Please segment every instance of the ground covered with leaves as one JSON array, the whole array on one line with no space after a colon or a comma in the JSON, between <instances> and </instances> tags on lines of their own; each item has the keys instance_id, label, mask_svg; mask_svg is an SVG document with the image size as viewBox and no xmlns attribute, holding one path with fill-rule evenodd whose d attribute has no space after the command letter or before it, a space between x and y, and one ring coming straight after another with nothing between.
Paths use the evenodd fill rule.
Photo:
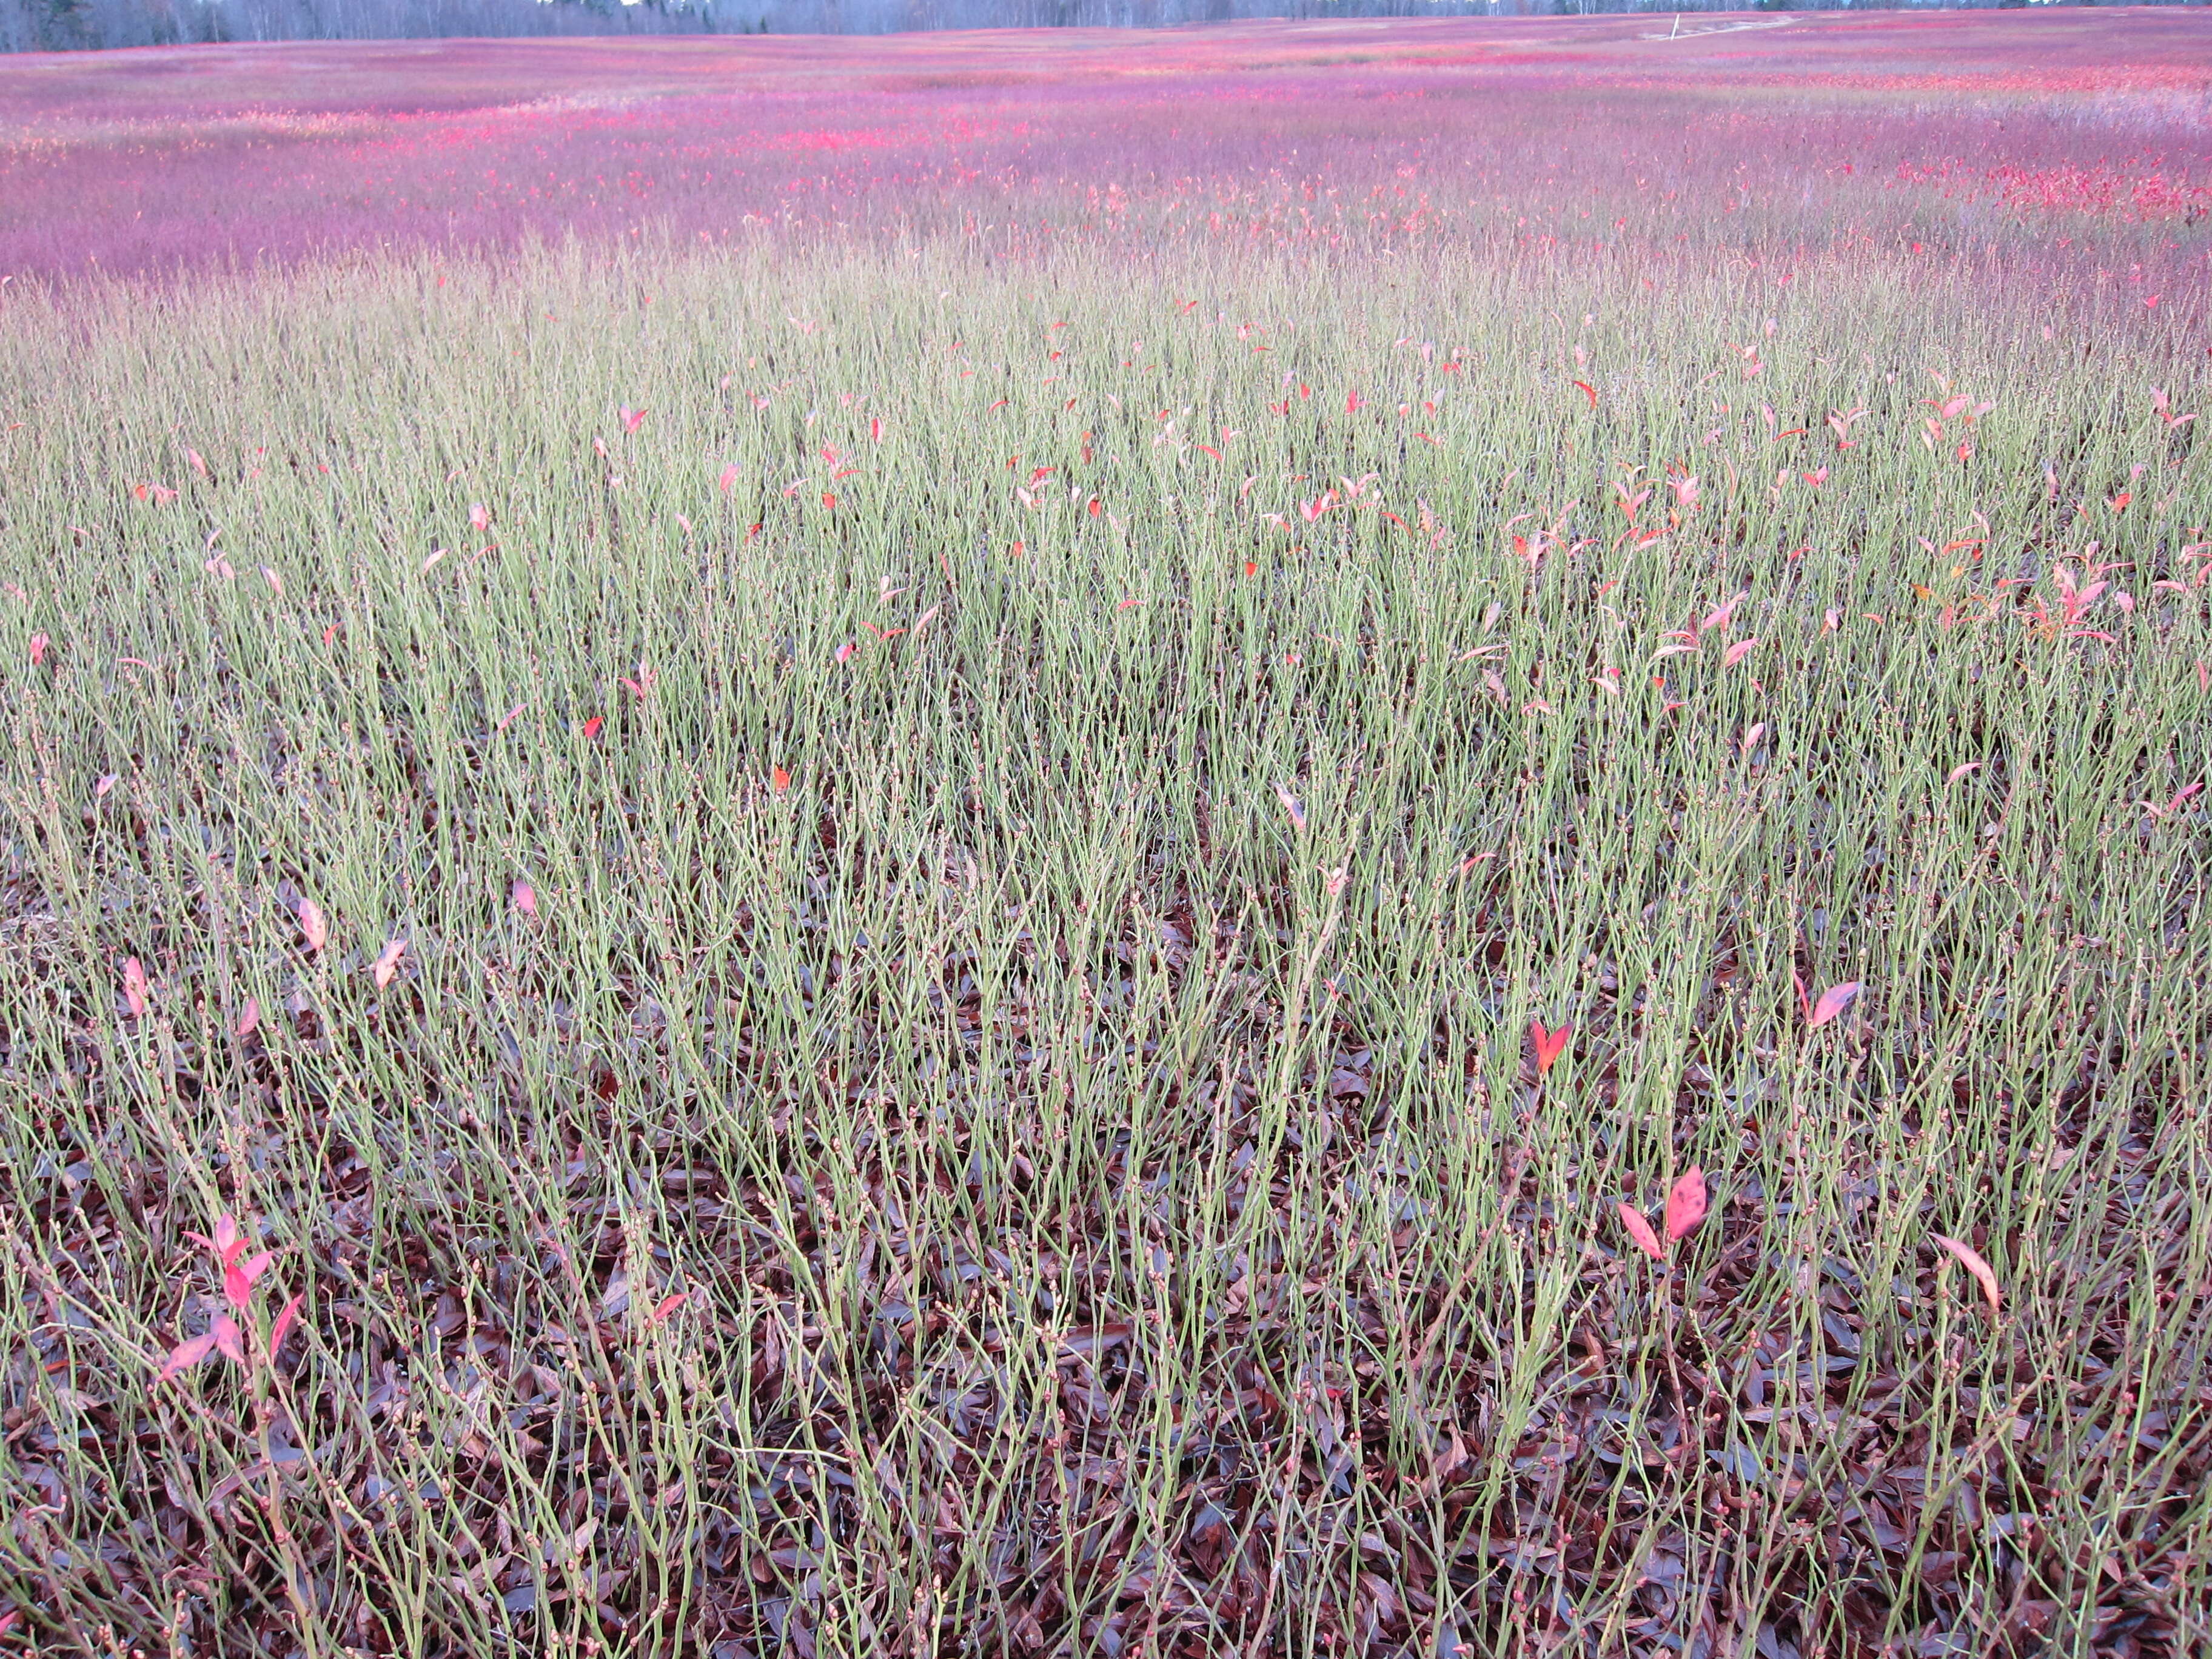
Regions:
<instances>
[{"instance_id":1,"label":"ground covered with leaves","mask_svg":"<svg viewBox=\"0 0 2212 1659\"><path fill-rule=\"evenodd\" d=\"M0 669L10 743L0 776L0 1651L465 1655L2157 1655L2202 1650L2212 1546L2206 897L2212 564L2200 429L2206 236L2185 214L1966 219L1875 195L1844 216L1778 164L1738 184L1759 227L1631 234L1464 213L1339 219L1334 245L1221 246L1200 221L1098 228L1089 252L884 223L853 238L333 260L283 271L8 289L0 343ZM2039 150L2173 137L2170 109L2037 92L1912 117ZM2042 253L2140 277L2039 285ZM1620 114L1657 167L1680 135Z\"/></svg>"}]
</instances>

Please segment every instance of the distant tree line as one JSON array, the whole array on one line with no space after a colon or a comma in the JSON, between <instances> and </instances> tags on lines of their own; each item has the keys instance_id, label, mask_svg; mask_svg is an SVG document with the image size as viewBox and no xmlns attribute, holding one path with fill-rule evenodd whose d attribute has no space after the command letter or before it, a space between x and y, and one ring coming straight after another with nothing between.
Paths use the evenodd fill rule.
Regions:
<instances>
[{"instance_id":1,"label":"distant tree line","mask_svg":"<svg viewBox=\"0 0 2212 1659\"><path fill-rule=\"evenodd\" d=\"M0 0L0 52L54 51L231 41L627 34L792 33L862 33L980 27L1154 27L1255 18L1508 15L1746 9L1852 9L1849 0ZM2020 5L2029 0L1964 0L1967 4ZM2154 3L2205 4L2209 0L2151 0ZM1872 0L1879 7L1914 3L1914 0Z\"/></svg>"}]
</instances>

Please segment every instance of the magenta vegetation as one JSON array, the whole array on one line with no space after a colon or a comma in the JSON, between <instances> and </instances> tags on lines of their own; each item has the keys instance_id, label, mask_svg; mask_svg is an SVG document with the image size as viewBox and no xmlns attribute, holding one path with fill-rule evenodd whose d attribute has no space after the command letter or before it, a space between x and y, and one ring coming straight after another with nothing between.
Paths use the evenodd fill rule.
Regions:
<instances>
[{"instance_id":1,"label":"magenta vegetation","mask_svg":"<svg viewBox=\"0 0 2212 1659\"><path fill-rule=\"evenodd\" d=\"M1650 18L1254 24L1176 32L1068 31L855 39L776 37L256 45L15 58L0 64L0 273L159 270L360 247L501 246L574 234L726 241L776 233L866 238L955 230L1007 253L1168 240L1257 249L1418 244L1466 230L1606 257L1658 252L1715 220L1746 243L1942 252L1963 238L1999 233L2033 242L2045 280L2124 283L2131 301L2154 309L2174 262L2163 232L2212 213L2212 159L2142 149L2118 117L2199 107L2212 65L2212 36L2190 12L1820 15L1699 27L1674 40Z\"/></svg>"}]
</instances>

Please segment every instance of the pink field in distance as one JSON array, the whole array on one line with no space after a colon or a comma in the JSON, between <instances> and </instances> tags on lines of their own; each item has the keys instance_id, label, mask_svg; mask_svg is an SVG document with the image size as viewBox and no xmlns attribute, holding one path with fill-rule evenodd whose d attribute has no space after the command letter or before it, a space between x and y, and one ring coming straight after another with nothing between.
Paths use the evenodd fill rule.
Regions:
<instances>
[{"instance_id":1,"label":"pink field in distance","mask_svg":"<svg viewBox=\"0 0 2212 1659\"><path fill-rule=\"evenodd\" d=\"M1269 22L1152 32L1049 31L871 37L711 37L196 46L0 58L0 275L156 272L368 247L499 247L531 237L669 235L714 244L764 234L956 235L1006 251L1196 240L1237 248L1316 248L1476 232L1526 240L1830 251L1856 242L1898 254L2023 239L2060 264L2090 258L2146 290L2203 288L2212 204L2212 28L2185 9L1699 16L1670 40L1671 17Z\"/></svg>"}]
</instances>

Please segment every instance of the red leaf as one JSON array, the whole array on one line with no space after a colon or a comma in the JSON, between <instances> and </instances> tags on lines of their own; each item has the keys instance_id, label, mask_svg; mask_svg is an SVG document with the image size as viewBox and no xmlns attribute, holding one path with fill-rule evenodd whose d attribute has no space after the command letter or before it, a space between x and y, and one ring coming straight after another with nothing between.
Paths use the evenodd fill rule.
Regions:
<instances>
[{"instance_id":1,"label":"red leaf","mask_svg":"<svg viewBox=\"0 0 2212 1659\"><path fill-rule=\"evenodd\" d=\"M1932 1234L1933 1241L1956 1258L1978 1281L1989 1304L1993 1320L2001 1314L2001 1295L1995 1273L1987 1261L1970 1246L1957 1239L1940 1234Z\"/></svg>"},{"instance_id":2,"label":"red leaf","mask_svg":"<svg viewBox=\"0 0 2212 1659\"><path fill-rule=\"evenodd\" d=\"M30 662L34 668L40 665L50 644L49 636L42 631L32 635L29 646Z\"/></svg>"},{"instance_id":3,"label":"red leaf","mask_svg":"<svg viewBox=\"0 0 2212 1659\"><path fill-rule=\"evenodd\" d=\"M240 1264L234 1263L226 1266L224 1275L224 1293L227 1300L241 1310L248 1305L252 1286L273 1261L273 1252L265 1250Z\"/></svg>"},{"instance_id":4,"label":"red leaf","mask_svg":"<svg viewBox=\"0 0 2212 1659\"><path fill-rule=\"evenodd\" d=\"M1665 1236L1669 1243L1682 1237L1696 1228L1706 1215L1709 1200L1708 1190L1700 1168L1693 1166L1672 1187L1665 1212Z\"/></svg>"},{"instance_id":5,"label":"red leaf","mask_svg":"<svg viewBox=\"0 0 2212 1659\"><path fill-rule=\"evenodd\" d=\"M655 1325L660 1323L688 1300L689 1292L682 1292L670 1295L659 1303L651 1314L649 1322Z\"/></svg>"},{"instance_id":6,"label":"red leaf","mask_svg":"<svg viewBox=\"0 0 2212 1659\"><path fill-rule=\"evenodd\" d=\"M511 896L514 908L525 916L534 917L538 912L537 896L532 885L528 881L518 880L513 884Z\"/></svg>"},{"instance_id":7,"label":"red leaf","mask_svg":"<svg viewBox=\"0 0 2212 1659\"><path fill-rule=\"evenodd\" d=\"M790 785L790 775L785 768L779 764L772 768L771 784L773 792L779 795L787 792Z\"/></svg>"},{"instance_id":8,"label":"red leaf","mask_svg":"<svg viewBox=\"0 0 2212 1659\"><path fill-rule=\"evenodd\" d=\"M1737 641L1729 647L1724 656L1724 666L1734 666L1759 645L1759 640L1754 637Z\"/></svg>"},{"instance_id":9,"label":"red leaf","mask_svg":"<svg viewBox=\"0 0 2212 1659\"><path fill-rule=\"evenodd\" d=\"M404 939L396 939L388 942L372 965L372 973L374 982L380 990L387 988L396 974L398 964L406 950L408 941Z\"/></svg>"},{"instance_id":10,"label":"red leaf","mask_svg":"<svg viewBox=\"0 0 2212 1659\"><path fill-rule=\"evenodd\" d=\"M1592 409L1595 408L1597 401L1596 394L1593 386L1588 383L1581 380L1576 380L1572 384L1586 396Z\"/></svg>"},{"instance_id":11,"label":"red leaf","mask_svg":"<svg viewBox=\"0 0 2212 1659\"><path fill-rule=\"evenodd\" d=\"M271 1328L267 1349L268 1358L272 1364L275 1361L303 1300L303 1292L293 1296L280 1312Z\"/></svg>"},{"instance_id":12,"label":"red leaf","mask_svg":"<svg viewBox=\"0 0 2212 1659\"><path fill-rule=\"evenodd\" d=\"M1656 1232L1642 1212L1626 1202L1618 1205L1620 1219L1635 1243L1656 1261L1664 1263L1667 1255Z\"/></svg>"},{"instance_id":13,"label":"red leaf","mask_svg":"<svg viewBox=\"0 0 2212 1659\"><path fill-rule=\"evenodd\" d=\"M164 1382L203 1362L216 1347L216 1336L211 1332L179 1344L169 1352L156 1381Z\"/></svg>"},{"instance_id":14,"label":"red leaf","mask_svg":"<svg viewBox=\"0 0 2212 1659\"><path fill-rule=\"evenodd\" d=\"M124 996L130 1012L133 1018L143 1018L148 1008L148 981L142 964L138 958L132 957L125 961L122 970L122 982Z\"/></svg>"},{"instance_id":15,"label":"red leaf","mask_svg":"<svg viewBox=\"0 0 2212 1659\"><path fill-rule=\"evenodd\" d=\"M1808 1029L1816 1029L1835 1019L1857 995L1863 988L1861 982L1845 981L1826 990L1813 1008L1808 1019Z\"/></svg>"},{"instance_id":16,"label":"red leaf","mask_svg":"<svg viewBox=\"0 0 2212 1659\"><path fill-rule=\"evenodd\" d=\"M638 430L648 411L644 408L633 409L628 406L623 406L617 410L625 434L633 434Z\"/></svg>"},{"instance_id":17,"label":"red leaf","mask_svg":"<svg viewBox=\"0 0 2212 1659\"><path fill-rule=\"evenodd\" d=\"M1563 1024L1555 1030L1547 1030L1540 1020L1531 1020L1529 1034L1540 1079L1547 1074L1565 1048L1573 1029L1571 1023Z\"/></svg>"},{"instance_id":18,"label":"red leaf","mask_svg":"<svg viewBox=\"0 0 2212 1659\"><path fill-rule=\"evenodd\" d=\"M595 715L585 721L581 729L581 735L587 739L596 738L603 726L604 720L602 716Z\"/></svg>"}]
</instances>

